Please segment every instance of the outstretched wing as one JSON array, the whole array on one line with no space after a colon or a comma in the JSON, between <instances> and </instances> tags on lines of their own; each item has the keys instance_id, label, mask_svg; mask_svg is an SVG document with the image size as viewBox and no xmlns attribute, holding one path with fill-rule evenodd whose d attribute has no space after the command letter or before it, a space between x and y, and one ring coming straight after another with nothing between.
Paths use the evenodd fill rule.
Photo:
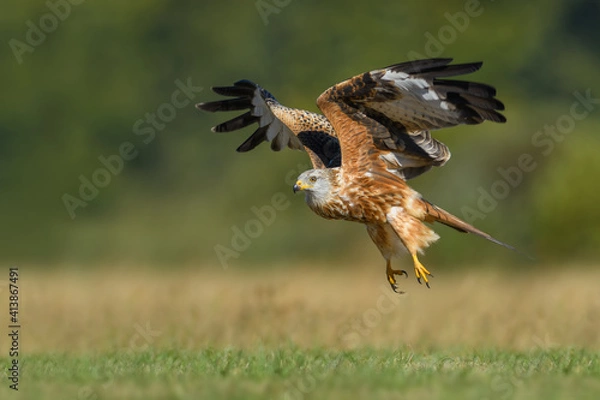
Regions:
<instances>
[{"instance_id":1,"label":"outstretched wing","mask_svg":"<svg viewBox=\"0 0 600 400\"><path fill-rule=\"evenodd\" d=\"M258 129L238 147L237 152L246 152L252 150L261 143L266 141L271 143L271 148L276 152L286 147L307 151L315 168L338 167L341 162L341 154L338 140L330 123L324 116L307 111L285 107L278 102L273 95L256 84L247 80L241 80L228 87L212 87L213 92L234 98L196 104L197 108L210 112L248 110L247 112L212 128L213 132L230 132L258 123Z\"/></svg>"},{"instance_id":2,"label":"outstretched wing","mask_svg":"<svg viewBox=\"0 0 600 400\"><path fill-rule=\"evenodd\" d=\"M383 69L367 72L349 79L326 90L318 99L317 104L330 121L337 132L341 144L342 164L346 171L364 169L365 162L392 170L396 168L396 174L406 179L419 175L434 166L442 166L450 157L450 152L444 144L431 137L430 130L465 124L478 124L484 121L505 122L505 117L497 111L505 108L495 97L496 92L493 87L479 83L442 79L448 77L470 73L479 69L483 63L449 65L452 59L429 59L396 64Z\"/></svg>"}]
</instances>

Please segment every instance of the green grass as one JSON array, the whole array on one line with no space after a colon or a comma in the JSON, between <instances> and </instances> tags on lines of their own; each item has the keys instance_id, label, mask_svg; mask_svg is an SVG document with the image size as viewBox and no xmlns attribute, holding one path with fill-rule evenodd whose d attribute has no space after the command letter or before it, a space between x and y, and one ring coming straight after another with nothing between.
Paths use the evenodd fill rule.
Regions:
<instances>
[{"instance_id":1,"label":"green grass","mask_svg":"<svg viewBox=\"0 0 600 400\"><path fill-rule=\"evenodd\" d=\"M101 270L88 273L49 272L29 275L23 300L22 369L19 394L10 390L5 376L9 343L0 337L0 400L15 399L223 399L477 399L600 399L600 303L597 298L600 269L574 274L572 269L545 275L528 275L515 280L513 276L475 270L469 274L437 275L435 288L428 290L406 281L407 294L390 300L391 290L381 279L380 269L362 269L344 273L315 268L262 273L208 274L201 271L161 274ZM0 313L0 326L8 326L7 314ZM0 310L8 308L7 297L0 297Z\"/></svg>"},{"instance_id":2,"label":"green grass","mask_svg":"<svg viewBox=\"0 0 600 400\"><path fill-rule=\"evenodd\" d=\"M545 350L523 353L492 350L478 351L469 350L416 352L406 348L401 350L363 349L349 351L307 350L291 347L277 350L269 349L244 350L230 349L209 349L201 351L173 351L101 354L91 356L41 354L24 357L19 394L9 389L5 378L0 389L0 398L55 399L195 399L199 398L258 399L329 399L333 398L396 399L595 399L600 398L600 354L583 350L565 349ZM7 365L8 359L1 358L2 365Z\"/></svg>"}]
</instances>

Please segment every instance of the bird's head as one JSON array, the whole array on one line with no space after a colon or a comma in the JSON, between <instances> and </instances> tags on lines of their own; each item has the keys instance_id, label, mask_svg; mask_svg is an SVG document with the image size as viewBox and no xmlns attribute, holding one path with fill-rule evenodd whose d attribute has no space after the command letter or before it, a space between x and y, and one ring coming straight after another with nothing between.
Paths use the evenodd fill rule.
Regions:
<instances>
[{"instance_id":1,"label":"bird's head","mask_svg":"<svg viewBox=\"0 0 600 400\"><path fill-rule=\"evenodd\" d=\"M299 191L304 191L306 194L307 201L313 200L319 203L326 201L332 192L332 177L333 179L332 169L313 169L304 172L299 176L296 183L293 187L294 194Z\"/></svg>"}]
</instances>

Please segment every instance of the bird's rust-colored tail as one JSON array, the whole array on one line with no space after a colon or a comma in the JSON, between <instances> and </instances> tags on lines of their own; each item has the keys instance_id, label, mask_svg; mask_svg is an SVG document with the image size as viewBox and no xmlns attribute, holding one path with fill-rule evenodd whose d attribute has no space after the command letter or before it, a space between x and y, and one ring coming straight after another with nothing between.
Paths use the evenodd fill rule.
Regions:
<instances>
[{"instance_id":1,"label":"bird's rust-colored tail","mask_svg":"<svg viewBox=\"0 0 600 400\"><path fill-rule=\"evenodd\" d=\"M426 222L438 222L453 228L461 232L470 233L474 234L518 253L524 254L512 246L498 240L486 233L476 228L455 216L431 203L423 199L427 215L425 219Z\"/></svg>"}]
</instances>

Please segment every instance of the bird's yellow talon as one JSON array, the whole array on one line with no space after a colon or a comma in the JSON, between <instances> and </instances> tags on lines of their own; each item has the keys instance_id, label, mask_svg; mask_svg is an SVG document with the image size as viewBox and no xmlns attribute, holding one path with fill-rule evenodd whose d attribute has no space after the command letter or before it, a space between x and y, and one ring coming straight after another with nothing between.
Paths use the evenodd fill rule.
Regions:
<instances>
[{"instance_id":1,"label":"bird's yellow talon","mask_svg":"<svg viewBox=\"0 0 600 400\"><path fill-rule=\"evenodd\" d=\"M397 293L404 293L403 291L399 291L397 286L396 284L396 280L395 275L402 275L402 274L408 277L407 271L403 270L396 270L392 269L390 261L387 261L387 265L386 269L387 279L393 291Z\"/></svg>"},{"instance_id":2,"label":"bird's yellow talon","mask_svg":"<svg viewBox=\"0 0 600 400\"><path fill-rule=\"evenodd\" d=\"M416 253L411 255L412 256L414 263L415 274L420 285L421 284L422 284L421 280L422 278L428 288L430 288L428 277L429 276L433 276L420 262L417 257Z\"/></svg>"}]
</instances>

